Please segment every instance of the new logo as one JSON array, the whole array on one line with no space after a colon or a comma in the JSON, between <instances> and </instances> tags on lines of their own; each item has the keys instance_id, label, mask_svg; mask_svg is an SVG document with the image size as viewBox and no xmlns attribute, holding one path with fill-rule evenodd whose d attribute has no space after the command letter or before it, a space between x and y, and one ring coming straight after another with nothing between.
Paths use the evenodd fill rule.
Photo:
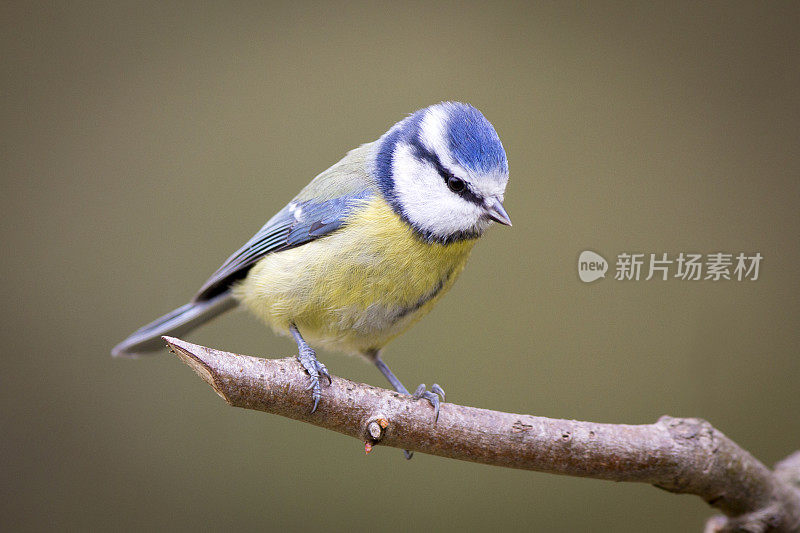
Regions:
<instances>
[{"instance_id":1,"label":"new logo","mask_svg":"<svg viewBox=\"0 0 800 533\"><path fill-rule=\"evenodd\" d=\"M592 282L600 278L605 278L605 274L608 269L608 263L603 257L596 253L588 250L581 252L578 261L578 273L581 281L588 283Z\"/></svg>"}]
</instances>

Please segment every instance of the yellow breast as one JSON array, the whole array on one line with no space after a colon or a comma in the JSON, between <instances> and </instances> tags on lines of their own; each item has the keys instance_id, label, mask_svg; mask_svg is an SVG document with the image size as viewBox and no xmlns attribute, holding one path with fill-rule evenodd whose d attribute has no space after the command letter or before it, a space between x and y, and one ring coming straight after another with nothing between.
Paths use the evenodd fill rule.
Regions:
<instances>
[{"instance_id":1,"label":"yellow breast","mask_svg":"<svg viewBox=\"0 0 800 533\"><path fill-rule=\"evenodd\" d=\"M382 198L372 198L357 209L340 229L330 235L292 249L268 255L253 267L246 278L234 288L235 297L279 332L286 332L293 322L308 341L343 351L363 353L381 347L419 320L452 285L464 266L475 240L467 240L446 245L426 243L419 239Z\"/></svg>"}]
</instances>

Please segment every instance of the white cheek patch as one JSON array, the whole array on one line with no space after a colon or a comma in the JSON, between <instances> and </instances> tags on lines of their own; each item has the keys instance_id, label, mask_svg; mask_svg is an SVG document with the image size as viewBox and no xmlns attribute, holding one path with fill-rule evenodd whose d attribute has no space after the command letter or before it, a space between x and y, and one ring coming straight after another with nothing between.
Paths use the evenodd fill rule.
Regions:
<instances>
[{"instance_id":1,"label":"white cheek patch","mask_svg":"<svg viewBox=\"0 0 800 533\"><path fill-rule=\"evenodd\" d=\"M430 233L438 237L446 238L455 234L473 230L481 219L483 213L480 207L458 196L450 191L442 178L432 165L415 157L410 146L404 143L398 143L395 149L393 161L394 192L405 215L414 227L421 231Z\"/></svg>"}]
</instances>

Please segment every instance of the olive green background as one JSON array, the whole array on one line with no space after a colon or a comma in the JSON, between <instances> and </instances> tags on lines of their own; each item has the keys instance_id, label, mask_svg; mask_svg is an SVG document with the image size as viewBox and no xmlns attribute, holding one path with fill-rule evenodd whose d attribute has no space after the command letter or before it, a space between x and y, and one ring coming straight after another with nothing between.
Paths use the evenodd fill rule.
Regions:
<instances>
[{"instance_id":1,"label":"olive green background","mask_svg":"<svg viewBox=\"0 0 800 533\"><path fill-rule=\"evenodd\" d=\"M471 101L493 122L507 150L511 174L505 203L515 226L492 228L477 247L460 281L429 317L388 347L384 358L409 387L438 381L454 402L496 409L602 422L651 423L663 414L704 417L769 465L799 447L800 139L800 10L795 2L656 6L633 3L592 3L576 9L559 3L374 4L161 3L8 3L0 7L2 63L2 323L0 523L15 530L68 529L344 530L350 528L445 531L505 528L550 531L698 531L712 511L697 497L671 495L646 485L611 483L503 469L419 455L407 463L399 450L378 448L368 457L355 439L273 416L229 408L190 370L168 353L136 361L110 359L109 348L140 325L186 302L212 271L306 183L356 145L373 140L409 112L444 99ZM579 282L575 262L585 248L602 253L611 263L620 252L760 252L764 257L758 282L616 281ZM235 311L190 335L189 340L250 354L287 357L296 349L245 313ZM321 351L320 356L337 375L384 386L382 375L363 361Z\"/></svg>"}]
</instances>

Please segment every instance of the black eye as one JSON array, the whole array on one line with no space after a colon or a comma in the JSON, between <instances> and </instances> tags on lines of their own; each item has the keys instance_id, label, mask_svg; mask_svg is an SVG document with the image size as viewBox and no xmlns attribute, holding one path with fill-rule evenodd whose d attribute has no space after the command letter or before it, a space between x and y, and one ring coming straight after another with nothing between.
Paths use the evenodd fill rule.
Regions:
<instances>
[{"instance_id":1,"label":"black eye","mask_svg":"<svg viewBox=\"0 0 800 533\"><path fill-rule=\"evenodd\" d=\"M462 179L452 176L447 179L447 184L450 190L456 193L462 192L465 188L465 183Z\"/></svg>"}]
</instances>

